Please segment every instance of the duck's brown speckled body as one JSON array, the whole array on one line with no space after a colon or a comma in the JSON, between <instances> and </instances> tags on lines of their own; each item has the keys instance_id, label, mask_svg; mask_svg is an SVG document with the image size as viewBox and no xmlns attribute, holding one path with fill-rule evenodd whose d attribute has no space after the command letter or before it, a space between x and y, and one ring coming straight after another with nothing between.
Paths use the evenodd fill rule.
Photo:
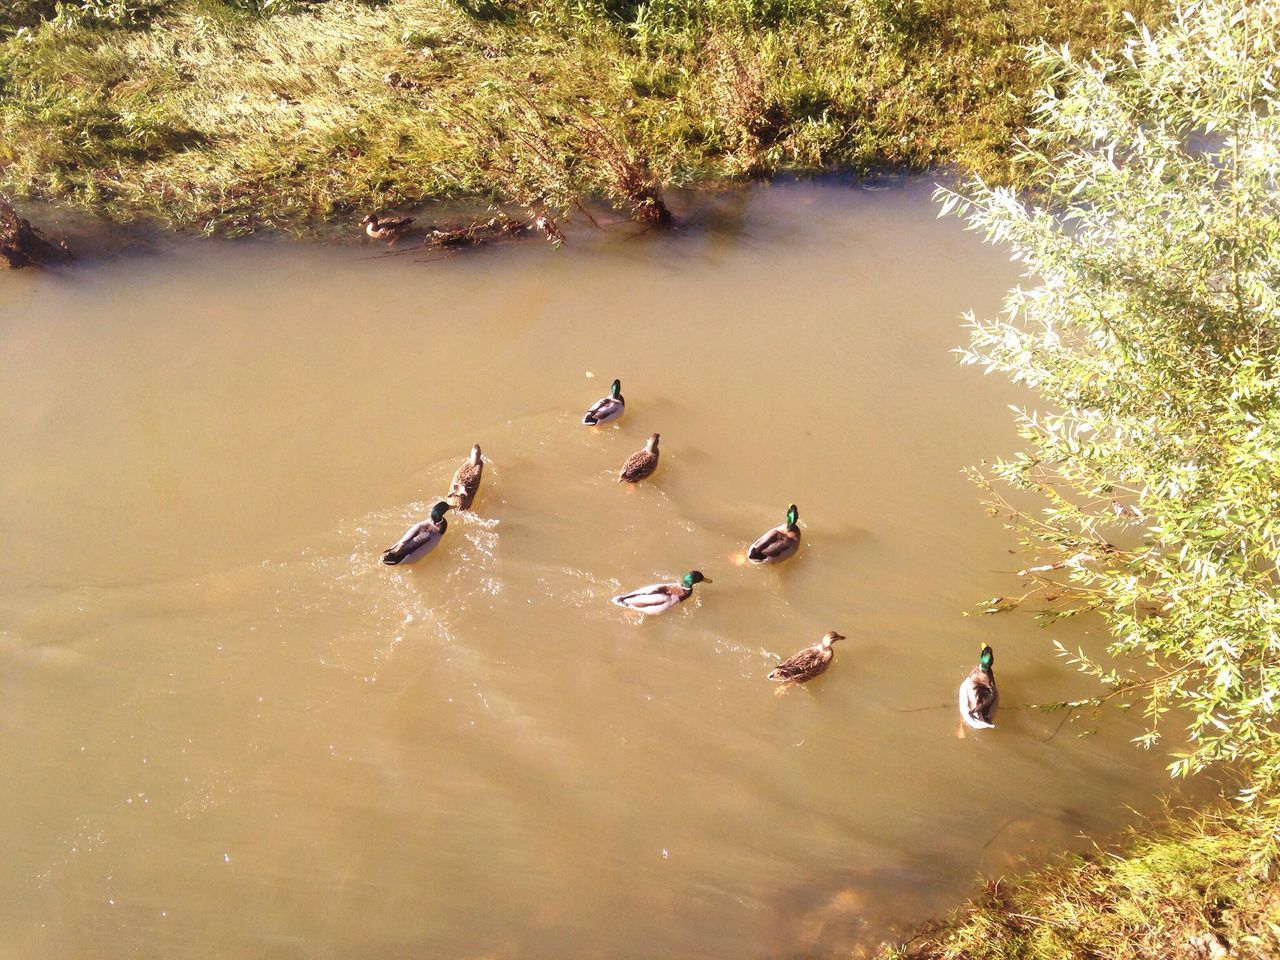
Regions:
<instances>
[{"instance_id":1,"label":"duck's brown speckled body","mask_svg":"<svg viewBox=\"0 0 1280 960\"><path fill-rule=\"evenodd\" d=\"M452 501L456 509L464 511L469 510L480 485L483 471L483 461L479 444L475 444L468 459L459 468L453 478L447 499Z\"/></svg>"},{"instance_id":2,"label":"duck's brown speckled body","mask_svg":"<svg viewBox=\"0 0 1280 960\"><path fill-rule=\"evenodd\" d=\"M650 476L655 470L658 464L659 456L659 434L653 433L647 442L645 448L631 455L624 464L618 476L618 482L624 481L634 483Z\"/></svg>"},{"instance_id":3,"label":"duck's brown speckled body","mask_svg":"<svg viewBox=\"0 0 1280 960\"><path fill-rule=\"evenodd\" d=\"M834 631L828 631L818 643L800 651L781 663L768 674L768 679L783 683L802 683L812 679L826 671L833 659L832 643L846 638Z\"/></svg>"}]
</instances>

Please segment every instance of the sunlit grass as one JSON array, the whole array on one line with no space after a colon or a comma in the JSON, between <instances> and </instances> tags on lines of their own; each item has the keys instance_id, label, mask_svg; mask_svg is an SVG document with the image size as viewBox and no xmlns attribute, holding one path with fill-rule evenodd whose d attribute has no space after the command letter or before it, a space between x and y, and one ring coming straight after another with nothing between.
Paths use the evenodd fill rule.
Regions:
<instances>
[{"instance_id":1,"label":"sunlit grass","mask_svg":"<svg viewBox=\"0 0 1280 960\"><path fill-rule=\"evenodd\" d=\"M474 193L555 205L563 193L611 195L617 172L590 151L582 133L598 121L620 150L646 164L666 186L788 169L911 167L955 163L1001 181L1010 177L1009 136L1025 118L1025 96L1034 84L1018 45L1043 34L1082 45L1115 46L1123 31L1119 0L1062 5L1029 0L954 2L943 0L512 0L394 0L381 4L336 0L262 18L221 0L178 0L122 28L88 17L23 30L0 47L0 165L4 184L20 194L65 197L119 217L150 210L173 222L235 231L266 223L288 226L366 206L387 207ZM494 165L505 151L519 171L503 175ZM459 118L485 118L484 136ZM529 157L532 138L547 156ZM517 92L538 112L531 120Z\"/></svg>"},{"instance_id":2,"label":"sunlit grass","mask_svg":"<svg viewBox=\"0 0 1280 960\"><path fill-rule=\"evenodd\" d=\"M1280 955L1280 888L1273 865L1276 823L1241 813L1191 814L1184 813L1136 837L1124 855L1103 851L1015 878L1002 878L988 884L985 894L930 935L884 955L886 960L1074 960L1084 957L1104 957L1110 960L1187 957L1259 957Z\"/></svg>"}]
</instances>

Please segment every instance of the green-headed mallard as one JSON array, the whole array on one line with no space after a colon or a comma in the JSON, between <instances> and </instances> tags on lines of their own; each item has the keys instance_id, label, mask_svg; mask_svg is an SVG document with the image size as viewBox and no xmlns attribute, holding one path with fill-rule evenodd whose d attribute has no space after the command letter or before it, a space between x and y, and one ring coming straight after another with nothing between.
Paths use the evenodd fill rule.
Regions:
<instances>
[{"instance_id":1,"label":"green-headed mallard","mask_svg":"<svg viewBox=\"0 0 1280 960\"><path fill-rule=\"evenodd\" d=\"M766 564L778 562L791 556L797 551L801 537L801 531L797 524L798 512L796 505L791 504L788 509L785 523L768 531L753 543L748 551L747 558L751 563Z\"/></svg>"},{"instance_id":2,"label":"green-headed mallard","mask_svg":"<svg viewBox=\"0 0 1280 960\"><path fill-rule=\"evenodd\" d=\"M661 614L678 605L692 596L694 584L701 582L712 583L710 579L705 577L701 572L694 570L685 574L680 582L655 584L643 587L629 593L611 598L613 603L649 615Z\"/></svg>"},{"instance_id":3,"label":"green-headed mallard","mask_svg":"<svg viewBox=\"0 0 1280 960\"><path fill-rule=\"evenodd\" d=\"M637 482L651 475L657 467L659 456L659 434L653 433L647 442L645 448L632 454L625 462L617 478L618 482Z\"/></svg>"},{"instance_id":4,"label":"green-headed mallard","mask_svg":"<svg viewBox=\"0 0 1280 960\"><path fill-rule=\"evenodd\" d=\"M960 713L964 722L974 729L987 729L995 727L990 717L998 699L998 693L993 671L994 655L992 649L983 642L979 663L970 672L960 686L958 696L958 704Z\"/></svg>"},{"instance_id":5,"label":"green-headed mallard","mask_svg":"<svg viewBox=\"0 0 1280 960\"><path fill-rule=\"evenodd\" d=\"M781 663L768 674L768 679L784 683L802 683L815 678L827 669L833 658L832 643L846 638L834 631L828 631L821 639L818 644L805 648Z\"/></svg>"},{"instance_id":6,"label":"green-headed mallard","mask_svg":"<svg viewBox=\"0 0 1280 960\"><path fill-rule=\"evenodd\" d=\"M446 501L438 501L433 508L429 519L412 525L395 545L384 552L382 559L383 563L390 565L416 561L434 549L439 543L447 528L447 522L444 518L444 514L450 507Z\"/></svg>"},{"instance_id":7,"label":"green-headed mallard","mask_svg":"<svg viewBox=\"0 0 1280 960\"><path fill-rule=\"evenodd\" d=\"M621 417L625 409L625 400L620 391L620 380L616 379L612 383L609 395L595 402L587 411L582 421L583 425L598 425L613 421Z\"/></svg>"},{"instance_id":8,"label":"green-headed mallard","mask_svg":"<svg viewBox=\"0 0 1280 960\"><path fill-rule=\"evenodd\" d=\"M446 499L453 501L456 510L468 511L480 485L483 469L483 461L479 444L474 444L469 458L458 469L454 476Z\"/></svg>"},{"instance_id":9,"label":"green-headed mallard","mask_svg":"<svg viewBox=\"0 0 1280 960\"><path fill-rule=\"evenodd\" d=\"M365 231L370 238L384 240L394 240L403 235L414 221L414 217L379 217L376 213L370 212L361 221L361 225L365 227Z\"/></svg>"}]
</instances>

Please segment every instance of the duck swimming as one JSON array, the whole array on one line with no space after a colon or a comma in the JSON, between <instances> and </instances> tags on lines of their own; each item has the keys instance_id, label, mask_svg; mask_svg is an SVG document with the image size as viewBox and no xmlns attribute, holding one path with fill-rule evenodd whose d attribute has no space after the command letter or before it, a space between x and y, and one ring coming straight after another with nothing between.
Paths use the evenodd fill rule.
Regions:
<instances>
[{"instance_id":1,"label":"duck swimming","mask_svg":"<svg viewBox=\"0 0 1280 960\"><path fill-rule=\"evenodd\" d=\"M380 218L376 213L370 212L361 221L361 225L365 227L365 231L369 237L376 239L395 240L404 234L416 218L410 217L388 217Z\"/></svg>"},{"instance_id":2,"label":"duck swimming","mask_svg":"<svg viewBox=\"0 0 1280 960\"><path fill-rule=\"evenodd\" d=\"M694 570L685 574L680 582L655 584L640 588L627 594L613 597L611 602L647 615L657 615L672 609L692 596L694 584L701 582L712 583L710 579L705 577L701 572Z\"/></svg>"},{"instance_id":3,"label":"duck swimming","mask_svg":"<svg viewBox=\"0 0 1280 960\"><path fill-rule=\"evenodd\" d=\"M470 456L455 473L446 500L452 500L456 510L468 511L480 485L483 469L483 462L479 443L473 445Z\"/></svg>"},{"instance_id":4,"label":"duck swimming","mask_svg":"<svg viewBox=\"0 0 1280 960\"><path fill-rule=\"evenodd\" d=\"M583 425L597 425L613 421L621 417L625 409L625 400L620 392L620 380L616 379L612 383L609 395L599 400L588 409L582 421Z\"/></svg>"},{"instance_id":5,"label":"duck swimming","mask_svg":"<svg viewBox=\"0 0 1280 960\"><path fill-rule=\"evenodd\" d=\"M793 555L799 548L801 532L797 524L798 518L798 510L795 504L790 504L786 516L786 522L768 531L755 541L748 550L747 558L751 563L762 564L776 563Z\"/></svg>"},{"instance_id":6,"label":"duck swimming","mask_svg":"<svg viewBox=\"0 0 1280 960\"><path fill-rule=\"evenodd\" d=\"M416 561L438 546L447 528L447 522L444 518L444 513L451 507L446 501L438 501L433 508L429 520L422 521L411 526L396 544L383 553L382 563L390 565Z\"/></svg>"},{"instance_id":7,"label":"duck swimming","mask_svg":"<svg viewBox=\"0 0 1280 960\"><path fill-rule=\"evenodd\" d=\"M989 729L995 727L990 717L998 699L998 693L993 671L994 653L986 643L982 644L979 663L970 672L960 686L958 694L958 705L961 716L965 723L975 729Z\"/></svg>"},{"instance_id":8,"label":"duck swimming","mask_svg":"<svg viewBox=\"0 0 1280 960\"><path fill-rule=\"evenodd\" d=\"M659 456L659 434L653 433L647 442L645 448L632 454L623 465L617 479L618 483L624 481L635 483L651 475L657 467Z\"/></svg>"},{"instance_id":9,"label":"duck swimming","mask_svg":"<svg viewBox=\"0 0 1280 960\"><path fill-rule=\"evenodd\" d=\"M821 639L818 644L805 648L781 663L768 674L768 679L783 683L802 683L812 679L826 671L833 659L832 643L847 638L834 631L828 631Z\"/></svg>"}]
</instances>

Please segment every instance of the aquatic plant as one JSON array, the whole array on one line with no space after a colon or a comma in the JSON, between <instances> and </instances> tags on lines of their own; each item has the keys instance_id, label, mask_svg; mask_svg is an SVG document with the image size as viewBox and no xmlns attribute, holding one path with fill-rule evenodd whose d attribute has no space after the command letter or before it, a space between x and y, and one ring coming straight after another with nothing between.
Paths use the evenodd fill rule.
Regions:
<instances>
[{"instance_id":1,"label":"aquatic plant","mask_svg":"<svg viewBox=\"0 0 1280 960\"><path fill-rule=\"evenodd\" d=\"M1061 648L1062 656L1107 686L1107 693L1063 705L1076 708L1110 702L1140 705L1150 723L1143 746L1171 739L1172 773L1184 775L1224 761L1245 770L1244 799L1262 798L1280 813L1280 484L1280 98L1280 7L1210 0L1183 8L1158 32L1142 29L1117 55L1080 58L1042 43L1032 61L1049 76L1019 160L1036 192L1028 197L978 181L962 193L940 191L944 212L955 209L989 240L1007 246L1026 267L1029 284L1011 291L998 319L969 318L971 341L962 359L1032 388L1044 406L1017 410L1018 430L1030 448L977 475L993 504L1041 557L1023 573L1032 580L1032 595L1059 594L1056 616L1084 609L1100 611L1112 630L1109 661ZM1035 494L1042 509L1029 509L1025 494Z\"/></svg>"}]
</instances>

